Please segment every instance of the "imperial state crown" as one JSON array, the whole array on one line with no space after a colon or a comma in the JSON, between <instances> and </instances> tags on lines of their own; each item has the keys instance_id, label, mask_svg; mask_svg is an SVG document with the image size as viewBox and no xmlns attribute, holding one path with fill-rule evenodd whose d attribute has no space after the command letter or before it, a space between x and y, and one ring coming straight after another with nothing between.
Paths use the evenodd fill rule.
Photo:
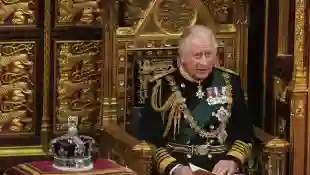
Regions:
<instances>
[{"instance_id":1,"label":"imperial state crown","mask_svg":"<svg viewBox=\"0 0 310 175\"><path fill-rule=\"evenodd\" d=\"M53 167L59 170L66 171L87 171L93 168L92 155L93 147L96 141L91 137L83 135L78 135L78 131L77 127L78 123L78 116L70 116L68 119L68 133L59 137L55 138L51 141L52 152L54 156Z\"/></svg>"}]
</instances>

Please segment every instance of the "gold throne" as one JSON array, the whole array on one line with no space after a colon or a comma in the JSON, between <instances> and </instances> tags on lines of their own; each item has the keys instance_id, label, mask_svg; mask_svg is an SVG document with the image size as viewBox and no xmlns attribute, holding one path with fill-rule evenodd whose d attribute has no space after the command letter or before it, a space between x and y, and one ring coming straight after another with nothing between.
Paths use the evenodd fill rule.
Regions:
<instances>
[{"instance_id":1,"label":"gold throne","mask_svg":"<svg viewBox=\"0 0 310 175\"><path fill-rule=\"evenodd\" d=\"M131 168L139 174L150 174L151 157L153 152L152 147L145 142L141 142L136 139L131 132L137 116L133 114L139 106L143 106L147 97L148 87L148 80L152 75L149 73L157 73L170 68L177 57L177 46L178 40L183 31L187 26L197 24L202 24L211 28L215 33L219 44L218 53L219 66L225 67L235 71L240 74L245 92L247 91L247 49L248 7L247 3L241 0L217 0L213 1L203 0L130 0L117 2L123 7L124 15L124 26L117 26L114 38L112 38L115 49L109 52L116 58L111 62L116 68L112 79L116 79L115 88L112 89L112 94L115 94L115 103L114 108L117 124L111 124L106 126L103 132L102 141L102 156L111 158L119 163ZM258 128L254 128L259 142L257 157L267 157L266 161L260 161L262 172L272 174L274 168L279 167L278 161L282 160L282 156L285 152L288 144L269 135ZM256 163L249 162L251 174L257 174Z\"/></svg>"}]
</instances>

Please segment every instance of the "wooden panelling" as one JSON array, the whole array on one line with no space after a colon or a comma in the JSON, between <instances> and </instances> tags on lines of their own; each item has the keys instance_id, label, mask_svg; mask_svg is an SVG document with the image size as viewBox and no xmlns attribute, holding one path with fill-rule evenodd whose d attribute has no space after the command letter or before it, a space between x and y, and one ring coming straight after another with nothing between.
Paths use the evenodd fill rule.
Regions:
<instances>
[{"instance_id":1,"label":"wooden panelling","mask_svg":"<svg viewBox=\"0 0 310 175\"><path fill-rule=\"evenodd\" d=\"M310 85L309 79L310 75L309 67L310 63L310 4L307 0L306 4L306 5L305 20L306 18L305 25L305 49L304 56L306 63L307 61L308 72L308 94ZM307 131L307 135L306 133L307 138L305 139L307 142L307 152L306 150L307 155L306 162L306 170L305 170L307 175L310 174L310 122L309 117L310 113L310 98L309 94L308 95L308 104L307 102L308 113L307 111L308 119L306 125Z\"/></svg>"},{"instance_id":2,"label":"wooden panelling","mask_svg":"<svg viewBox=\"0 0 310 175\"><path fill-rule=\"evenodd\" d=\"M294 43L294 57L293 86L291 100L291 114L290 118L291 122L291 129L290 140L292 144L291 155L291 169L293 175L306 174L306 167L310 164L306 161L307 133L307 122L309 113L307 112L309 101L308 103L309 96L308 91L309 93L309 79L308 75L309 69L308 58L305 57L305 46L306 34L305 25L306 7L307 1L301 1L297 0L299 1L295 1L295 20Z\"/></svg>"}]
</instances>

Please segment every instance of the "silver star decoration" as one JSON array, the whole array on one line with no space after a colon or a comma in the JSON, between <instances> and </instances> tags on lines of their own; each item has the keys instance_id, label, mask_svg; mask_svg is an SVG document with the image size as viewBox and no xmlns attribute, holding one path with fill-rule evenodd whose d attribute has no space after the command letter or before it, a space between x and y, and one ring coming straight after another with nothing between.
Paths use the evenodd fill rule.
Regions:
<instances>
[{"instance_id":1,"label":"silver star decoration","mask_svg":"<svg viewBox=\"0 0 310 175\"><path fill-rule=\"evenodd\" d=\"M199 88L197 92L196 93L196 98L197 96L200 100L201 99L205 96L205 92L204 92Z\"/></svg>"},{"instance_id":2,"label":"silver star decoration","mask_svg":"<svg viewBox=\"0 0 310 175\"><path fill-rule=\"evenodd\" d=\"M205 92L202 91L202 88L200 80L197 87L197 89L198 89L196 93L196 98L197 96L200 100L201 99L205 96Z\"/></svg>"}]
</instances>

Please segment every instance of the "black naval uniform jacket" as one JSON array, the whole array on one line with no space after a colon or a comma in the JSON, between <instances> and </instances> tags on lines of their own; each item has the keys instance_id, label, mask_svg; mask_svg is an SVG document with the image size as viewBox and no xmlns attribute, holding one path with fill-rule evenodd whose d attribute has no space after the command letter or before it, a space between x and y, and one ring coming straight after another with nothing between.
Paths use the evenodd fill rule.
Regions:
<instances>
[{"instance_id":1,"label":"black naval uniform jacket","mask_svg":"<svg viewBox=\"0 0 310 175\"><path fill-rule=\"evenodd\" d=\"M243 91L241 85L240 77L235 73L227 69L219 68L213 68L212 72L201 84L207 96L206 88L215 87L221 87L226 86L225 81L225 76L229 78L232 89L232 94L231 115L226 126L226 130L228 136L225 142L228 146L227 151L221 154L207 155L188 156L183 153L170 152L165 146L169 142L187 145L198 145L205 144L206 140L201 137L190 127L188 122L182 117L179 131L176 136L173 136L173 124L167 137L163 137L163 133L168 119L163 119L160 112L156 112L151 105L151 100L152 88L155 83L150 83L149 91L151 91L147 101L141 113L142 114L138 130L138 139L146 141L156 146L157 150L153 157L154 157L154 169L157 173L155 174L169 174L172 168L179 164L186 165L190 163L205 169L211 171L215 165L219 160L233 160L240 166L245 163L251 151L252 146L251 145L253 137L253 128L251 120L248 114ZM199 125L207 131L209 131L219 126L219 120L210 114L217 111L221 105L216 105L212 106L207 104L204 99L200 99L196 97L197 87L197 83L190 81L182 76L178 69L171 74L185 99L188 108ZM164 103L173 92L164 77L162 77L162 98ZM220 144L215 140L214 144Z\"/></svg>"}]
</instances>

